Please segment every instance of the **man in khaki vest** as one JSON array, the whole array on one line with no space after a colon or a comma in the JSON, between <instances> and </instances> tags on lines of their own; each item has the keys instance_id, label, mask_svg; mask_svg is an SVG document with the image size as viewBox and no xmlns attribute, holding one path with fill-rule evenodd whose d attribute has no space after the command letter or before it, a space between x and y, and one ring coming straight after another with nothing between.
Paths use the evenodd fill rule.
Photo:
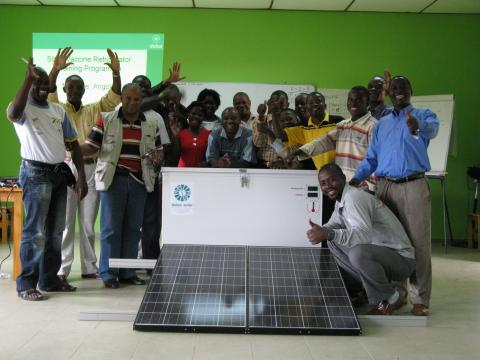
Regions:
<instances>
[{"instance_id":1,"label":"man in khaki vest","mask_svg":"<svg viewBox=\"0 0 480 360\"><path fill-rule=\"evenodd\" d=\"M69 276L74 259L74 247L75 227L77 212L79 225L81 270L82 278L91 279L98 278L97 258L95 252L95 233L94 229L99 207L99 196L95 188L94 176L96 164L96 157L84 157L85 170L88 187L88 194L81 202L74 190L69 189L67 194L66 223L62 241L62 263L58 273L59 277L64 280ZM78 135L78 143L82 145L99 116L100 112L113 111L120 102L121 81L120 76L120 65L117 54L108 48L107 51L111 62L106 64L112 71L112 86L109 90L99 101L88 104L83 104L82 99L85 92L85 85L83 79L77 75L67 77L63 90L67 96L67 103L61 103L58 98L56 84L58 73L74 63L67 62L73 52L72 48L68 47L58 51L49 75L52 94L50 92L48 101L61 105L68 115Z\"/></svg>"}]
</instances>

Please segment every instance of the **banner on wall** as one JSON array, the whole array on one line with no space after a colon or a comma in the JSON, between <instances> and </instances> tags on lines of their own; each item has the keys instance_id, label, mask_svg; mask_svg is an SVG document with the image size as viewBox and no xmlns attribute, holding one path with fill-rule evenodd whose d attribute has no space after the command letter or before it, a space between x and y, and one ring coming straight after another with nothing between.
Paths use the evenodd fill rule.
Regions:
<instances>
[{"instance_id":1,"label":"banner on wall","mask_svg":"<svg viewBox=\"0 0 480 360\"><path fill-rule=\"evenodd\" d=\"M110 89L112 82L111 70L105 63L111 62L106 50L108 47L118 54L121 67L122 84L128 83L137 75L147 75L153 84L160 82L162 77L164 44L164 34L151 34L141 33L137 34L119 33L33 33L33 59L35 64L50 72L56 55L59 48L72 47L74 51L68 60L74 64L61 71L57 79L58 93L60 101L64 102L66 98L65 94L61 89L67 77L71 75L78 75L82 77L85 83L86 90L82 102L85 104L97 101Z\"/></svg>"}]
</instances>

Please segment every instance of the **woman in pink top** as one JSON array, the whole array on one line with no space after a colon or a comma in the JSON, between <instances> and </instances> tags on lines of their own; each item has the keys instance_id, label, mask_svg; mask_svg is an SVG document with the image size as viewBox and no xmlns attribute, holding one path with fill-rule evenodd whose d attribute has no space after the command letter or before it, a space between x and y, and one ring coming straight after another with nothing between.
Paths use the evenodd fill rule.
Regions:
<instances>
[{"instance_id":1,"label":"woman in pink top","mask_svg":"<svg viewBox=\"0 0 480 360\"><path fill-rule=\"evenodd\" d=\"M210 131L201 127L202 122L205 118L206 114L205 106L200 101L193 101L187 108L186 112L188 127L180 130L177 125L171 125L172 137L173 137L172 141L179 154L179 158L178 167L195 167L202 162L205 161L205 156L207 148Z\"/></svg>"}]
</instances>

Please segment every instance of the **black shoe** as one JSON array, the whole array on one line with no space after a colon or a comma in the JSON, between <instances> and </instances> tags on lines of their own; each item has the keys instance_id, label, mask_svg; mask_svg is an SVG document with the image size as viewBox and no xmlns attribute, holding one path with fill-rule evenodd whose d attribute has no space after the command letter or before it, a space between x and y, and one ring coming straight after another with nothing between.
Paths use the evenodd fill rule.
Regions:
<instances>
[{"instance_id":1,"label":"black shoe","mask_svg":"<svg viewBox=\"0 0 480 360\"><path fill-rule=\"evenodd\" d=\"M146 281L142 279L135 275L135 276L125 279L119 279L119 282L122 283L132 285L145 285L146 283Z\"/></svg>"},{"instance_id":2,"label":"black shoe","mask_svg":"<svg viewBox=\"0 0 480 360\"><path fill-rule=\"evenodd\" d=\"M73 286L68 283L65 276L64 275L60 275L59 277L58 275L58 284L54 286L42 288L39 288L40 291L47 292L72 292L76 291L77 288Z\"/></svg>"},{"instance_id":3,"label":"black shoe","mask_svg":"<svg viewBox=\"0 0 480 360\"><path fill-rule=\"evenodd\" d=\"M104 284L105 288L114 289L118 289L119 287L119 282L115 279L110 279L105 281L104 280Z\"/></svg>"},{"instance_id":4,"label":"black shoe","mask_svg":"<svg viewBox=\"0 0 480 360\"><path fill-rule=\"evenodd\" d=\"M81 274L81 278L84 279L92 279L96 280L101 279L101 278L98 272L94 272L96 273Z\"/></svg>"}]
</instances>

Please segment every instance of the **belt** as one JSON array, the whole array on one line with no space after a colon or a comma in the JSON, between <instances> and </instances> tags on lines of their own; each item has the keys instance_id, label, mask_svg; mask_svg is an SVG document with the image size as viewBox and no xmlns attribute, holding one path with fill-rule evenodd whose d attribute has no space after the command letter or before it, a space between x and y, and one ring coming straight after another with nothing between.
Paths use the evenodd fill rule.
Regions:
<instances>
[{"instance_id":1,"label":"belt","mask_svg":"<svg viewBox=\"0 0 480 360\"><path fill-rule=\"evenodd\" d=\"M391 182L398 183L404 183L420 179L425 177L425 174L423 173L418 173L409 176L396 178L394 177L381 177L379 178L383 178Z\"/></svg>"},{"instance_id":2,"label":"belt","mask_svg":"<svg viewBox=\"0 0 480 360\"><path fill-rule=\"evenodd\" d=\"M117 167L115 173L115 175L125 176L129 176L130 174L140 179L142 178L142 176L141 172L133 172L123 168Z\"/></svg>"},{"instance_id":3,"label":"belt","mask_svg":"<svg viewBox=\"0 0 480 360\"><path fill-rule=\"evenodd\" d=\"M24 159L23 160L23 161L35 167L37 167L54 171L56 169L63 163L54 164L50 164L32 160Z\"/></svg>"},{"instance_id":4,"label":"belt","mask_svg":"<svg viewBox=\"0 0 480 360\"><path fill-rule=\"evenodd\" d=\"M84 158L84 164L94 164L96 161L96 159L92 158Z\"/></svg>"}]
</instances>

